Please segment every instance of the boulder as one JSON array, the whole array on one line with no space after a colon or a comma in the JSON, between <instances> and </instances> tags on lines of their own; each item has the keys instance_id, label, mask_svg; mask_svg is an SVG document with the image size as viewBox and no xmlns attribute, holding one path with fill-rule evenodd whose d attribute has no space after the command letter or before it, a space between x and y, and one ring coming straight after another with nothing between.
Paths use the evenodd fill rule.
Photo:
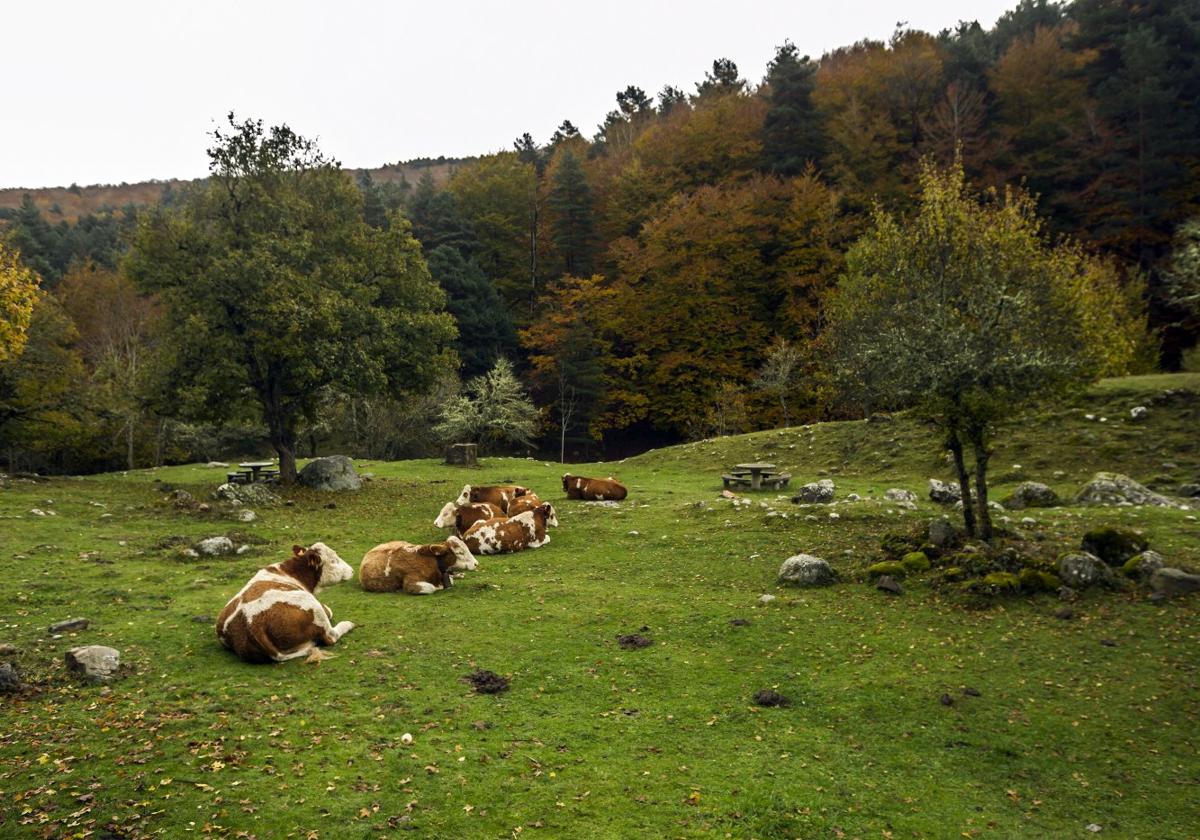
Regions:
<instances>
[{"instance_id":1,"label":"boulder","mask_svg":"<svg viewBox=\"0 0 1200 840\"><path fill-rule=\"evenodd\" d=\"M234 546L232 541L228 537L222 536L206 538L195 545L195 550L199 555L214 556L221 556L230 554L234 552Z\"/></svg>"},{"instance_id":2,"label":"boulder","mask_svg":"<svg viewBox=\"0 0 1200 840\"><path fill-rule=\"evenodd\" d=\"M961 501L961 489L957 484L951 483L946 483L936 479L931 478L929 481L929 498L936 503L943 504L950 504Z\"/></svg>"},{"instance_id":3,"label":"boulder","mask_svg":"<svg viewBox=\"0 0 1200 840\"><path fill-rule=\"evenodd\" d=\"M99 645L91 645L72 649L66 652L64 658L69 671L91 682L109 682L118 675L120 664L120 656L118 651L110 647Z\"/></svg>"},{"instance_id":4,"label":"boulder","mask_svg":"<svg viewBox=\"0 0 1200 840\"><path fill-rule=\"evenodd\" d=\"M1067 587L1076 590L1084 589L1097 584L1110 585L1114 579L1112 570L1101 560L1093 555L1085 553L1071 553L1062 556L1058 563L1058 575Z\"/></svg>"},{"instance_id":5,"label":"boulder","mask_svg":"<svg viewBox=\"0 0 1200 840\"><path fill-rule=\"evenodd\" d=\"M323 491L340 491L361 489L362 480L355 470L352 460L345 455L336 455L316 459L307 464L298 474L297 481L304 486Z\"/></svg>"},{"instance_id":6,"label":"boulder","mask_svg":"<svg viewBox=\"0 0 1200 840\"><path fill-rule=\"evenodd\" d=\"M195 504L195 500L190 492L180 489L176 489L167 494L165 500L177 507L182 509L191 507Z\"/></svg>"},{"instance_id":7,"label":"boulder","mask_svg":"<svg viewBox=\"0 0 1200 840\"><path fill-rule=\"evenodd\" d=\"M957 530L947 517L938 517L930 522L928 529L928 540L930 544L938 548L943 549L953 544L957 536Z\"/></svg>"},{"instance_id":8,"label":"boulder","mask_svg":"<svg viewBox=\"0 0 1200 840\"><path fill-rule=\"evenodd\" d=\"M836 581L837 575L825 560L806 554L798 554L785 560L779 570L778 578L780 583L789 583L804 587L823 586L832 584Z\"/></svg>"},{"instance_id":9,"label":"boulder","mask_svg":"<svg viewBox=\"0 0 1200 840\"><path fill-rule=\"evenodd\" d=\"M890 501L899 502L915 502L917 499L917 494L910 490L898 488L892 488L885 491L884 498Z\"/></svg>"},{"instance_id":10,"label":"boulder","mask_svg":"<svg viewBox=\"0 0 1200 840\"><path fill-rule=\"evenodd\" d=\"M257 518L257 514L248 508L239 509L235 514L235 519L240 522L247 523L255 521Z\"/></svg>"},{"instance_id":11,"label":"boulder","mask_svg":"<svg viewBox=\"0 0 1200 840\"><path fill-rule=\"evenodd\" d=\"M875 583L875 588L892 595L901 595L904 591L900 583L890 576L885 575L878 578Z\"/></svg>"},{"instance_id":12,"label":"boulder","mask_svg":"<svg viewBox=\"0 0 1200 840\"><path fill-rule=\"evenodd\" d=\"M82 630L86 629L90 625L90 620L86 618L75 618L51 624L48 628L48 632L52 634L57 634Z\"/></svg>"},{"instance_id":13,"label":"boulder","mask_svg":"<svg viewBox=\"0 0 1200 840\"><path fill-rule=\"evenodd\" d=\"M1123 474L1099 472L1076 495L1076 502L1087 505L1112 505L1124 503L1136 505L1147 505L1169 507L1177 504L1166 497L1152 491Z\"/></svg>"},{"instance_id":14,"label":"boulder","mask_svg":"<svg viewBox=\"0 0 1200 840\"><path fill-rule=\"evenodd\" d=\"M25 687L16 668L7 662L0 665L0 694L7 693L15 693L20 691Z\"/></svg>"},{"instance_id":15,"label":"boulder","mask_svg":"<svg viewBox=\"0 0 1200 840\"><path fill-rule=\"evenodd\" d=\"M1149 549L1149 542L1145 537L1130 530L1106 526L1089 530L1081 540L1081 547L1083 551L1098 557L1110 566L1121 566L1132 557Z\"/></svg>"},{"instance_id":16,"label":"boulder","mask_svg":"<svg viewBox=\"0 0 1200 840\"><path fill-rule=\"evenodd\" d=\"M214 493L214 499L240 504L249 504L266 507L277 504L282 500L264 483L244 484L230 484L226 483L219 486Z\"/></svg>"},{"instance_id":17,"label":"boulder","mask_svg":"<svg viewBox=\"0 0 1200 840\"><path fill-rule=\"evenodd\" d=\"M796 496L791 499L793 503L826 503L832 501L836 487L831 479L822 479L802 486Z\"/></svg>"},{"instance_id":18,"label":"boulder","mask_svg":"<svg viewBox=\"0 0 1200 840\"><path fill-rule=\"evenodd\" d=\"M1011 510L1021 510L1027 508L1041 508L1058 506L1060 500L1055 491L1046 485L1041 483L1030 481L1025 481L1018 485L1010 496L1003 501L1004 508Z\"/></svg>"},{"instance_id":19,"label":"boulder","mask_svg":"<svg viewBox=\"0 0 1200 840\"><path fill-rule=\"evenodd\" d=\"M1148 579L1158 570L1165 567L1165 559L1156 552L1148 550L1135 555L1125 562L1122 569L1127 576L1144 580Z\"/></svg>"},{"instance_id":20,"label":"boulder","mask_svg":"<svg viewBox=\"0 0 1200 840\"><path fill-rule=\"evenodd\" d=\"M1200 483L1188 483L1180 486L1178 490L1178 495L1187 498L1200 498Z\"/></svg>"},{"instance_id":21,"label":"boulder","mask_svg":"<svg viewBox=\"0 0 1200 840\"><path fill-rule=\"evenodd\" d=\"M1160 568L1151 576L1150 583L1151 587L1156 594L1167 597L1189 594L1200 590L1200 575L1191 574L1175 568Z\"/></svg>"}]
</instances>

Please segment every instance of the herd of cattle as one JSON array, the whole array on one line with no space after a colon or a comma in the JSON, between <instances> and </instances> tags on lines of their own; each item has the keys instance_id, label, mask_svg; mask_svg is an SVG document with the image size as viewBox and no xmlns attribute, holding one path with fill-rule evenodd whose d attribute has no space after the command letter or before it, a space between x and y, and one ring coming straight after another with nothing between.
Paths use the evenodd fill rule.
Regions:
<instances>
[{"instance_id":1,"label":"herd of cattle","mask_svg":"<svg viewBox=\"0 0 1200 840\"><path fill-rule=\"evenodd\" d=\"M457 499L444 505L433 525L454 530L443 542L422 544L394 540L368 550L359 567L361 589L371 592L403 592L416 595L429 594L451 587L454 574L478 569L477 555L488 555L541 547L550 541L547 528L559 525L553 505L541 501L533 491L521 486L465 486ZM278 662L312 654L317 647L333 645L355 625L345 620L333 625L331 609L316 598L319 589L353 578L353 568L324 543L316 543L307 548L294 546L291 558L258 571L228 603L217 618L216 629L220 643L250 663ZM568 499L591 501L618 501L626 498L626 488L614 479L596 479L565 474L561 482Z\"/></svg>"}]
</instances>

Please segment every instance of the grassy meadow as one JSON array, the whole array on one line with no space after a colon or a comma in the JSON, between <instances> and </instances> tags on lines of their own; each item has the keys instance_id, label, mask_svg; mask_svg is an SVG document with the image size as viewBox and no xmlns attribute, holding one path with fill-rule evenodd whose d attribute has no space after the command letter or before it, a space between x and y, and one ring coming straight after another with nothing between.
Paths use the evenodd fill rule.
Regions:
<instances>
[{"instance_id":1,"label":"grassy meadow","mask_svg":"<svg viewBox=\"0 0 1200 840\"><path fill-rule=\"evenodd\" d=\"M1200 597L1153 604L1137 589L1083 592L1070 621L1054 617L1062 604L1051 594L978 604L923 577L906 579L904 596L887 596L862 581L885 531L916 527L942 510L926 500L927 478L950 476L932 433L901 415L889 423L830 423L681 445L610 464L572 466L577 473L615 474L630 486L630 497L615 509L562 499L559 464L490 457L474 471L422 461L358 463L373 479L353 495L289 491L293 505L257 509L258 521L243 524L215 503L210 513L176 509L163 500L170 486L207 499L224 472L195 465L49 481L8 478L0 491L0 633L32 691L0 697L0 837L508 838L1087 837L1176 838L1200 837ZM358 624L320 664L244 665L217 644L212 619L258 567L286 558L292 543L326 542L354 567L371 546L390 539L436 540L433 517L467 483L524 483L555 504L561 524L542 550L488 558L449 591L426 597L363 593L353 580L321 594L335 616ZM996 443L993 499L1024 479L1044 481L1067 497L1101 468L1165 488L1200 479L1200 374L1108 380L1072 401L1020 417ZM1067 507L1007 514L1049 553L1075 548L1088 526L1114 524L1142 529L1170 564L1200 572L1200 510ZM749 459L767 459L793 473L793 487L826 475L837 484L837 505L798 508L774 492L755 493L748 508L718 499L722 470ZM61 664L65 649L90 642L117 647L130 673L107 688L75 683ZM823 557L843 575L835 587L803 590L776 586L780 561L800 551ZM184 558L180 546L221 533L254 547L246 556ZM462 678L477 667L512 678L504 694L476 695ZM881 500L887 487L915 489L923 500L910 512ZM90 628L54 640L46 626L77 615L92 619ZM769 687L791 698L786 708L756 707L753 694ZM654 643L624 651L615 637L640 632ZM1128 421L1133 405L1150 406L1145 422Z\"/></svg>"}]
</instances>

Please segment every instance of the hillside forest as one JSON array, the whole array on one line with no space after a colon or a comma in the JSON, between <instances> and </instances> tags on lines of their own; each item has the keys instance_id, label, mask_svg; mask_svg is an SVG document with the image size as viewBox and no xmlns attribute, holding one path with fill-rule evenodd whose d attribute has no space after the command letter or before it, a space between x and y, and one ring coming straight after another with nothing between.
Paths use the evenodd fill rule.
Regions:
<instances>
[{"instance_id":1,"label":"hillside forest","mask_svg":"<svg viewBox=\"0 0 1200 840\"><path fill-rule=\"evenodd\" d=\"M1166 0L1023 0L989 29L970 21L934 34L900 27L887 42L863 41L811 58L784 40L759 79L721 57L695 82L648 92L631 80L595 131L577 128L569 111L552 137L521 136L506 150L429 169L412 180L337 169L339 183L315 178L319 203L268 224L307 224L330 231L325 244L305 240L300 261L335 282L338 300L355 301L359 276L379 285L372 307L355 310L321 298L324 314L367 335L373 356L388 357L391 331L423 349L379 366L355 359L359 387L310 371L296 427L285 430L302 455L336 450L371 459L413 457L440 451L443 409L511 367L536 412L530 433L493 448L574 458L617 457L655 445L904 406L867 404L833 374L826 342L827 303L846 271L846 255L882 212L905 216L918 206L923 167L960 167L975 194L1029 196L1047 243L1067 243L1081 255L1080 276L1093 277L1146 327L1129 370L1176 369L1196 364L1200 215L1200 5ZM139 202L57 214L30 196L0 212L1 272L36 277L37 296L4 317L26 322L20 350L0 356L0 454L9 470L80 472L213 459L267 450L271 421L257 403L218 390L198 374L180 382L180 358L221 360L222 344L184 328L181 305L205 306L199 283L220 283L220 259L191 264L163 245L170 230L210 256L234 242L243 222L234 219L227 234L207 222L231 162L214 159L213 179L141 190ZM310 164L327 168L331 160L300 142ZM323 258L321 248L351 248L353 259ZM263 314L285 324L286 305Z\"/></svg>"}]
</instances>

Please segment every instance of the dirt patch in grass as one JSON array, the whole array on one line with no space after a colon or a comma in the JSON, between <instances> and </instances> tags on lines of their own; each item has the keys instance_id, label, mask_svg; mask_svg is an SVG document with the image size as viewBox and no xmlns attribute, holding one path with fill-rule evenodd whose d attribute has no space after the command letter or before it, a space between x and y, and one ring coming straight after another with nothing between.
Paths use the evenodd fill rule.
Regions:
<instances>
[{"instance_id":1,"label":"dirt patch in grass","mask_svg":"<svg viewBox=\"0 0 1200 840\"><path fill-rule=\"evenodd\" d=\"M785 696L773 690L767 689L757 691L753 697L755 704L766 707L785 707L790 705L791 701Z\"/></svg>"},{"instance_id":2,"label":"dirt patch in grass","mask_svg":"<svg viewBox=\"0 0 1200 840\"><path fill-rule=\"evenodd\" d=\"M650 646L653 642L650 638L639 633L623 634L617 636L617 642L622 649L629 650L639 649Z\"/></svg>"},{"instance_id":3,"label":"dirt patch in grass","mask_svg":"<svg viewBox=\"0 0 1200 840\"><path fill-rule=\"evenodd\" d=\"M485 669L477 669L463 679L473 687L477 693L488 694L497 694L508 690L510 682L508 678Z\"/></svg>"}]
</instances>

